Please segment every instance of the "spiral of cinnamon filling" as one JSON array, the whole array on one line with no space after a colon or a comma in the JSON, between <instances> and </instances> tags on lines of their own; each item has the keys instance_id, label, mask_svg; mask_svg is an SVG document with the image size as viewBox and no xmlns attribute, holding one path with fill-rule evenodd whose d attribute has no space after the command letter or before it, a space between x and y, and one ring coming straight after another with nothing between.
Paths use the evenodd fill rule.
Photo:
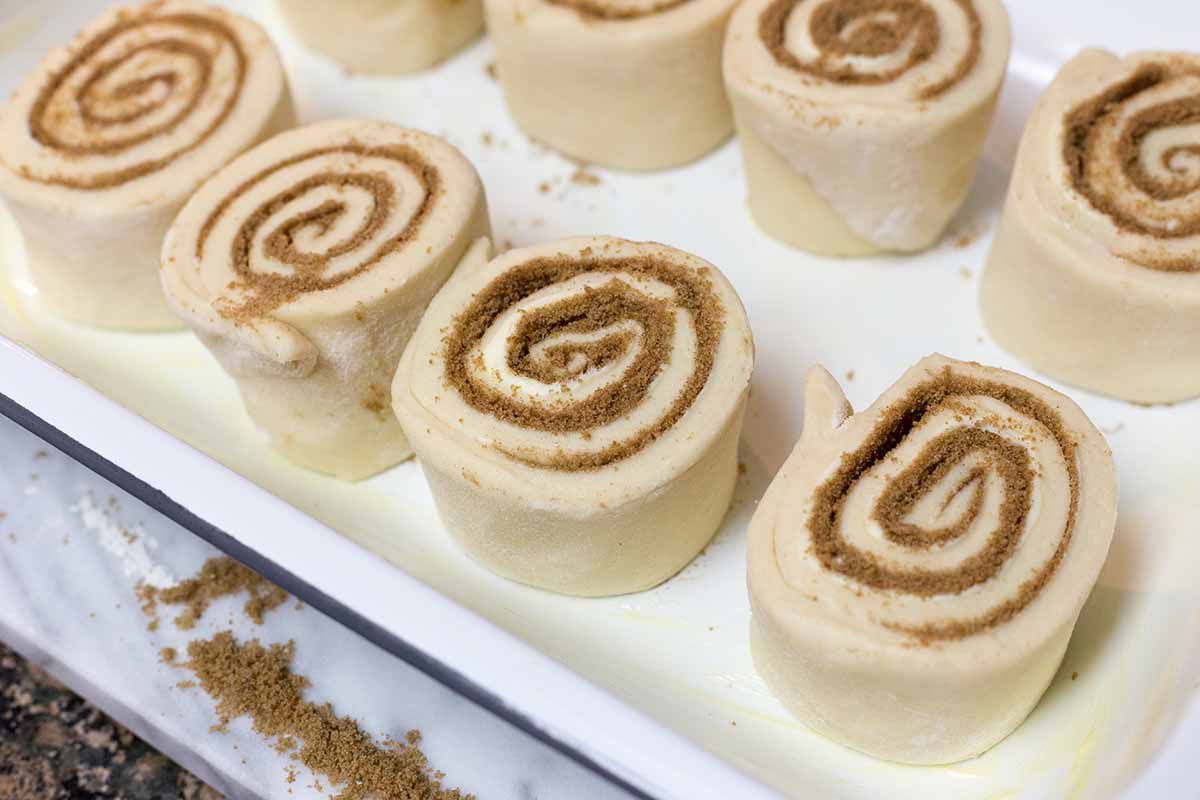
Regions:
<instances>
[{"instance_id":1,"label":"spiral of cinnamon filling","mask_svg":"<svg viewBox=\"0 0 1200 800\"><path fill-rule=\"evenodd\" d=\"M438 169L413 148L403 144L369 145L344 143L308 150L283 159L249 177L217 203L201 225L195 244L195 257L203 263L209 251L209 240L219 228L229 241L228 264L234 277L219 297L218 311L232 319L260 317L303 294L331 289L367 272L414 239L442 191Z\"/></svg>"},{"instance_id":2,"label":"spiral of cinnamon filling","mask_svg":"<svg viewBox=\"0 0 1200 800\"><path fill-rule=\"evenodd\" d=\"M778 64L833 84L890 85L903 77L915 77L916 100L934 99L960 82L979 62L981 51L981 19L971 0L773 0L759 16L758 35Z\"/></svg>"},{"instance_id":3,"label":"spiral of cinnamon filling","mask_svg":"<svg viewBox=\"0 0 1200 800\"><path fill-rule=\"evenodd\" d=\"M1163 243L1187 245L1187 238L1200 236L1200 64L1165 60L1140 65L1135 71L1064 115L1063 157L1072 187L1117 227L1144 240L1126 254L1141 266L1164 271L1200 271L1200 259L1194 246L1163 247Z\"/></svg>"},{"instance_id":4,"label":"spiral of cinnamon filling","mask_svg":"<svg viewBox=\"0 0 1200 800\"><path fill-rule=\"evenodd\" d=\"M444 340L445 379L473 410L523 430L558 434L554 449L540 448L528 442L500 441L494 445L510 457L530 466L565 471L596 470L636 454L666 432L687 412L709 379L724 325L724 309L704 274L653 256L601 257L537 257L502 274L475 295L471 305L456 317Z\"/></svg>"},{"instance_id":5,"label":"spiral of cinnamon filling","mask_svg":"<svg viewBox=\"0 0 1200 800\"><path fill-rule=\"evenodd\" d=\"M86 39L63 66L50 73L28 111L29 135L45 149L58 155L52 171L21 168L24 177L38 182L85 190L109 188L157 172L206 141L227 120L241 97L249 59L236 31L218 15L189 12L160 13L155 4L119 15L115 23Z\"/></svg>"},{"instance_id":6,"label":"spiral of cinnamon filling","mask_svg":"<svg viewBox=\"0 0 1200 800\"><path fill-rule=\"evenodd\" d=\"M837 470L817 488L808 522L812 552L824 568L870 590L927 598L964 593L993 581L1021 547L1035 546L1023 541L1038 484L1059 479L1069 493L1064 519L1057 521L1056 540L1012 591L990 596L984 610L965 617L918 623L897 619L880 619L881 624L926 642L963 638L1007 622L1030 604L1054 576L1071 543L1079 501L1079 477L1074 442L1056 410L1027 390L997 382L958 375L947 368L939 375L914 387L905 397L881 413L873 430L861 445L845 455ZM871 551L869 542L849 540L843 528L849 504L877 524L889 545L908 552L903 564ZM986 525L981 543L965 556L948 560L931 557L939 550ZM1039 462L1030 452L1040 438L1054 447L1062 457L1054 464ZM890 474L877 472L885 465L898 459L904 466ZM926 425L937 425L940 433L922 437ZM979 404L979 397L999 401L997 408ZM1046 476L1048 470L1062 470L1062 475Z\"/></svg>"}]
</instances>

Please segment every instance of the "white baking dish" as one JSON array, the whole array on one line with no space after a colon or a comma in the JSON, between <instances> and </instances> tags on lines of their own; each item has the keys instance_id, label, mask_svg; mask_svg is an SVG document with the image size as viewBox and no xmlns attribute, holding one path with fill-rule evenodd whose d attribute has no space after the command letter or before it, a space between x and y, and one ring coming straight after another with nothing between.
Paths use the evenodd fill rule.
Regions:
<instances>
[{"instance_id":1,"label":"white baking dish","mask_svg":"<svg viewBox=\"0 0 1200 800\"><path fill-rule=\"evenodd\" d=\"M575 166L528 143L507 119L497 86L485 73L491 50L486 40L430 74L399 80L353 78L295 45L267 1L236 3L275 32L285 56L303 120L352 115L381 117L446 135L475 161L487 185L498 241L523 244L569 234L593 232L664 241L704 256L723 268L745 300L758 344L758 364L742 450L746 469L726 525L705 552L668 584L640 595L598 600L560 597L499 580L460 555L442 531L417 465L409 462L363 484L348 484L304 472L272 454L246 420L231 382L190 334L140 335L95 332L46 317L31 300L17 234L9 221L1 223L0 409L127 489L380 644L555 745L649 796L678 798L833 797L911 796L924 798L1170 796L1197 793L1193 754L1200 751L1200 709L1195 700L1200 662L1200 402L1146 409L1067 390L1110 436L1122 482L1121 515L1109 563L1081 620L1062 670L1032 717L1013 735L979 759L946 768L912 768L881 763L823 740L791 720L752 671L746 640L748 610L743 581L744 531L757 499L799 435L803 370L820 361L843 380L854 404L864 406L916 359L932 351L1023 370L988 342L977 317L976 282L1024 116L1058 64L1083 44L1104 44L1119 50L1192 46L1200 9L1164 0L1131 4L1010 0L1016 48L987 162L948 242L920 257L859 262L824 261L791 251L758 235L747 216L735 143L687 168L655 175L602 175L599 185L570 181ZM103 2L1 4L0 89L7 93L44 50L71 35Z\"/></svg>"}]
</instances>

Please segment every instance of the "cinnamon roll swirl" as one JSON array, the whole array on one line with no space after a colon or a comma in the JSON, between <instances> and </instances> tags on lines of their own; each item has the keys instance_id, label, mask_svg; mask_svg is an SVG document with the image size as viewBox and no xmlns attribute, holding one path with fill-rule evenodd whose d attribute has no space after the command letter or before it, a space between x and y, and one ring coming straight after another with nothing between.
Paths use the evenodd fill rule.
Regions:
<instances>
[{"instance_id":1,"label":"cinnamon roll swirl","mask_svg":"<svg viewBox=\"0 0 1200 800\"><path fill-rule=\"evenodd\" d=\"M736 0L484 0L489 36L494 40L500 81L512 116L531 137L580 160L623 169L654 170L689 162L712 150L732 133L732 119L720 72L723 32Z\"/></svg>"},{"instance_id":2,"label":"cinnamon roll swirl","mask_svg":"<svg viewBox=\"0 0 1200 800\"><path fill-rule=\"evenodd\" d=\"M278 0L279 10L293 32L309 47L329 56L354 72L370 74L398 74L427 69L452 56L479 35L484 25L480 0L340 0L335 5L326 0Z\"/></svg>"},{"instance_id":3,"label":"cinnamon roll swirl","mask_svg":"<svg viewBox=\"0 0 1200 800\"><path fill-rule=\"evenodd\" d=\"M748 584L753 613L751 640L756 668L785 706L809 726L837 741L880 758L915 764L948 763L979 754L1011 732L1034 707L1059 665L1078 616L1105 560L1115 523L1117 490L1113 458L1102 436L1074 402L1042 385L1006 371L934 356L921 360L867 410L854 414L834 379L817 367L807 379L804 435L758 506L749 531Z\"/></svg>"},{"instance_id":4,"label":"cinnamon roll swirl","mask_svg":"<svg viewBox=\"0 0 1200 800\"><path fill-rule=\"evenodd\" d=\"M31 277L42 303L61 316L99 327L152 329L178 326L163 301L157 277L158 257L166 229L187 198L203 180L247 147L293 124L294 116L285 77L274 47L262 29L246 18L200 2L169 0L115 8L91 23L68 45L50 52L0 112L0 189L22 233Z\"/></svg>"},{"instance_id":5,"label":"cinnamon roll swirl","mask_svg":"<svg viewBox=\"0 0 1200 800\"><path fill-rule=\"evenodd\" d=\"M431 298L469 252L486 259L489 226L482 185L473 167L453 146L433 136L382 122L333 120L286 132L254 148L220 171L191 198L168 233L163 249L162 286L171 308L190 325L237 383L250 417L269 434L277 451L302 466L347 479L365 478L411 455L409 445L390 410L392 378L402 352Z\"/></svg>"},{"instance_id":6,"label":"cinnamon roll swirl","mask_svg":"<svg viewBox=\"0 0 1200 800\"><path fill-rule=\"evenodd\" d=\"M752 216L766 233L789 244L823 255L849 256L924 249L936 241L964 199L974 174L1006 67L1010 41L1007 15L999 0L747 0L734 14L726 40L724 71L743 152Z\"/></svg>"},{"instance_id":7,"label":"cinnamon roll swirl","mask_svg":"<svg viewBox=\"0 0 1200 800\"><path fill-rule=\"evenodd\" d=\"M433 301L403 357L393 385L393 407L420 460L446 528L475 560L502 576L553 591L579 595L611 595L648 589L679 571L711 538L728 508L736 478L737 448L753 359L753 342L742 305L730 284L710 263L667 246L588 236L510 251L488 263L461 268Z\"/></svg>"},{"instance_id":8,"label":"cinnamon roll swirl","mask_svg":"<svg viewBox=\"0 0 1200 800\"><path fill-rule=\"evenodd\" d=\"M1085 50L1065 65L1042 97L1023 135L1006 204L980 287L984 322L999 344L1053 378L1116 397L1143 402L1170 402L1200 395L1200 55L1178 53L1140 53L1123 59L1101 50Z\"/></svg>"}]
</instances>

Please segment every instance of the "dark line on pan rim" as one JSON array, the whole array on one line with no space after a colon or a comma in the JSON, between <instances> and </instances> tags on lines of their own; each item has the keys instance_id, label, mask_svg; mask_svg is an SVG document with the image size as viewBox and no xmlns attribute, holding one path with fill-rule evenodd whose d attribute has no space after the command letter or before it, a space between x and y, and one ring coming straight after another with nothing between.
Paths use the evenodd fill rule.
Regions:
<instances>
[{"instance_id":1,"label":"dark line on pan rim","mask_svg":"<svg viewBox=\"0 0 1200 800\"><path fill-rule=\"evenodd\" d=\"M645 790L632 784L574 746L556 738L544 730L527 714L509 705L503 698L313 587L305 581L278 566L152 486L79 442L4 394L0 392L0 413L31 433L192 533L248 566L333 620L518 729L641 800L659 800Z\"/></svg>"}]
</instances>

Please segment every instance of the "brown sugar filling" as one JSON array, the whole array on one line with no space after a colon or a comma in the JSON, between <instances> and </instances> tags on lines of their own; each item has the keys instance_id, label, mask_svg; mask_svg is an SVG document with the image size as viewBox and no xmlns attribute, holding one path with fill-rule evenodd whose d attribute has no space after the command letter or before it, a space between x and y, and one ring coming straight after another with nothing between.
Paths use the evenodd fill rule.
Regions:
<instances>
[{"instance_id":1,"label":"brown sugar filling","mask_svg":"<svg viewBox=\"0 0 1200 800\"><path fill-rule=\"evenodd\" d=\"M897 574L898 586L887 586L919 595L957 593L979 581L980 574L990 578L1014 550L1030 501L1032 473L1026 451L995 433L975 428L960 428L940 435L930 442L911 465L895 477L881 496L874 510L874 516L890 540L909 548L924 548L947 543L967 532L983 508L986 470L975 468L964 478L950 498L969 487L973 487L968 509L951 525L930 530L904 521L920 499L939 485L956 465L972 454L984 453L990 456L988 465L1001 476L1005 489L1005 498L1000 510L1001 523L992 534L984 551L974 556L961 568L952 572L920 574Z\"/></svg>"},{"instance_id":2,"label":"brown sugar filling","mask_svg":"<svg viewBox=\"0 0 1200 800\"><path fill-rule=\"evenodd\" d=\"M1063 157L1072 186L1095 209L1109 218L1120 229L1154 239L1172 239L1193 236L1200 232L1200 214L1189 216L1181 214L1172 219L1173 226L1149 225L1138 216L1139 205L1136 201L1126 208L1088 180L1087 165L1097 163L1110 164L1109 170L1120 171L1141 192L1153 201L1164 202L1200 191L1200 179L1181 177L1164 181L1146 171L1139 156L1146 137L1158 129L1193 124L1200 121L1200 95L1172 100L1149 107L1131 117L1119 135L1116 153L1105 152L1096 131L1100 122L1138 95L1182 75L1200 75L1200 70L1182 68L1167 64L1146 64L1128 77L1073 109L1064 117ZM1143 266L1164 271L1200 271L1200 257L1176 257L1144 252L1137 263ZM1170 172L1172 160L1184 152L1200 156L1200 142L1165 149L1161 165Z\"/></svg>"},{"instance_id":3,"label":"brown sugar filling","mask_svg":"<svg viewBox=\"0 0 1200 800\"><path fill-rule=\"evenodd\" d=\"M653 256L610 258L560 256L534 259L508 271L475 295L471 305L456 317L444 341L445 379L473 409L516 426L554 433L587 433L636 411L659 372L670 358L675 324L674 309L683 309L691 318L697 338L695 363L681 390L664 414L629 436L594 452L571 454L561 452L548 456L503 449L508 456L530 466L567 471L595 470L635 454L671 428L690 407L709 379L724 326L724 310L708 279L693 270ZM600 332L626 321L639 323L642 331L640 349L618 379L584 399L542 404L531 402L514 393L503 393L477 379L468 361L495 319L534 293L584 273L613 273L613 280L568 299L526 312L506 344L509 369L548 384L565 380L562 370L539 362L531 354L539 343L556 336ZM590 360L573 374L605 365L625 355L633 341L631 333L619 331L584 345L557 342L549 350L562 366L581 356ZM651 297L614 276L621 274L645 277L670 286L676 294L672 302Z\"/></svg>"},{"instance_id":4,"label":"brown sugar filling","mask_svg":"<svg viewBox=\"0 0 1200 800\"><path fill-rule=\"evenodd\" d=\"M218 309L224 316L241 322L261 316L304 294L333 288L369 270L413 239L443 192L439 171L411 147L400 145L369 146L349 143L303 152L283 160L247 179L222 199L202 224L196 242L196 258L202 260L208 236L231 204L268 177L299 162L333 153L391 160L402 164L409 169L423 189L422 201L404 228L367 255L354 267L334 275L324 274L333 259L359 249L379 231L395 211L395 188L383 173L359 172L324 172L311 176L264 201L243 221L231 242L230 263L238 278L231 287L246 293L244 301L221 303ZM288 273L256 272L251 265L251 249L263 225L290 202L321 186L360 189L372 197L372 208L351 235L327 247L321 253L303 252L294 246L299 231L313 229L319 235L327 233L347 210L346 203L332 199L283 221L263 239L266 256L293 269Z\"/></svg>"},{"instance_id":5,"label":"brown sugar filling","mask_svg":"<svg viewBox=\"0 0 1200 800\"><path fill-rule=\"evenodd\" d=\"M774 0L760 15L758 29L760 39L778 64L832 83L870 85L890 83L912 68L926 61L936 53L941 43L942 31L936 12L921 0L828 0L815 11L810 20L809 33L821 54L815 61L803 61L786 47L786 25L792 13L801 3L816 0ZM981 55L982 23L971 0L954 0L969 21L968 49L945 78L920 90L916 99L925 100L937 97L957 84L974 69ZM835 63L848 56L877 57L893 53L912 37L916 39L906 59L894 68L877 72L859 71L853 65ZM880 21L880 15L888 15L891 21Z\"/></svg>"},{"instance_id":6,"label":"brown sugar filling","mask_svg":"<svg viewBox=\"0 0 1200 800\"><path fill-rule=\"evenodd\" d=\"M30 136L44 147L71 156L113 156L155 138L169 135L199 107L212 80L213 54L197 44L176 37L142 43L115 57L92 66L93 72L79 88L74 100L88 129L132 123L161 109L180 82L169 68L118 85L107 95L100 94L104 79L133 59L149 52L191 59L196 64L198 75L185 102L171 117L126 137L79 143L65 141L55 134L55 118L50 112L51 102L75 72L89 66L97 54L117 38L146 25L170 25L216 37L231 49L236 63L232 89L211 122L191 140L162 156L82 178L68 175L35 175L27 170L21 173L31 180L87 191L111 188L158 171L206 141L226 121L241 97L246 71L247 57L235 32L219 19L194 13L156 14L152 12L128 15L81 45L66 64L50 75L31 106L28 121ZM108 103L125 110L104 111ZM156 85L167 89L154 96Z\"/></svg>"},{"instance_id":7,"label":"brown sugar filling","mask_svg":"<svg viewBox=\"0 0 1200 800\"><path fill-rule=\"evenodd\" d=\"M852 545L841 534L839 517L845 502L860 479L890 455L930 415L958 397L981 395L993 396L1017 412L1038 421L1058 443L1066 465L1070 498L1066 523L1053 555L1006 600L977 617L911 626L886 621L885 626L911 635L923 643L964 638L1005 623L1033 602L1055 574L1071 543L1079 504L1079 481L1075 442L1059 415L1049 404L1025 390L999 382L958 375L948 368L921 384L883 412L869 438L857 450L845 454L836 472L817 489L809 522L812 552L824 568L870 588L925 597L959 593L992 579L1018 546L1030 507L1034 471L1025 450L994 433L969 427L954 429L933 439L881 496L873 513L891 540L907 547L926 548L963 534L979 511L974 500L963 519L953 526L933 531L916 531L901 521L916 502L969 453L982 453L1001 478L1004 488L998 523L981 552L949 571L894 566Z\"/></svg>"},{"instance_id":8,"label":"brown sugar filling","mask_svg":"<svg viewBox=\"0 0 1200 800\"><path fill-rule=\"evenodd\" d=\"M627 21L662 13L683 5L691 0L661 0L643 8L623 7L595 0L546 0L549 4L571 9L583 16L597 20L612 21Z\"/></svg>"}]
</instances>

